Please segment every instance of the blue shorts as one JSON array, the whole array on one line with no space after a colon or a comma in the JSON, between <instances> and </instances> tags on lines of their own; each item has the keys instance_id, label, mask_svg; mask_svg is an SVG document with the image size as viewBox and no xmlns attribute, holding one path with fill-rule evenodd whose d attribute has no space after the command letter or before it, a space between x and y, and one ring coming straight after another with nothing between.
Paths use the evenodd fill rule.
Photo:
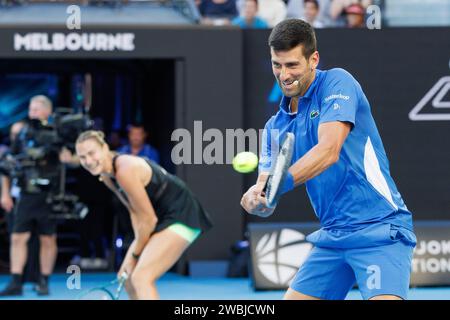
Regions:
<instances>
[{"instance_id":1,"label":"blue shorts","mask_svg":"<svg viewBox=\"0 0 450 320\"><path fill-rule=\"evenodd\" d=\"M397 239L390 239L381 244L374 246L343 248L320 247L316 245L305 262L300 268L290 285L291 289L304 294L323 299L343 300L351 288L357 283L363 299L369 299L378 295L394 295L406 299L408 294L414 243L409 241Z\"/></svg>"}]
</instances>

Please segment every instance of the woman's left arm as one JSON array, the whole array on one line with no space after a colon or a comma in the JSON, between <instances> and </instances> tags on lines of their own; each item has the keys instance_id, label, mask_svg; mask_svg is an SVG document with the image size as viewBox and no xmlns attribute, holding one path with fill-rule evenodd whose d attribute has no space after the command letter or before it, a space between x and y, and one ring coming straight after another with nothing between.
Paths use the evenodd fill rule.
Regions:
<instances>
[{"instance_id":1,"label":"woman's left arm","mask_svg":"<svg viewBox=\"0 0 450 320\"><path fill-rule=\"evenodd\" d=\"M139 256L142 252L155 228L158 220L154 209L148 196L144 186L140 181L139 168L133 165L133 163L122 163L121 167L116 174L117 181L125 192L128 198L130 215L133 222L133 227L135 235L134 255Z\"/></svg>"}]
</instances>

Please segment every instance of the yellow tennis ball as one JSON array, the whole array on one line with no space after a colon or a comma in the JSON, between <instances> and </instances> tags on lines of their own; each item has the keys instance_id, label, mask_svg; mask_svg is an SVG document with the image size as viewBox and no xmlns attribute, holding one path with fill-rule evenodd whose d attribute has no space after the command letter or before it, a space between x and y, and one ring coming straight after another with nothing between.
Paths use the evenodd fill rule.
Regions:
<instances>
[{"instance_id":1,"label":"yellow tennis ball","mask_svg":"<svg viewBox=\"0 0 450 320\"><path fill-rule=\"evenodd\" d=\"M258 165L258 156L251 152L239 152L234 158L232 162L233 167L237 172L244 173L248 173L254 171L255 169Z\"/></svg>"}]
</instances>

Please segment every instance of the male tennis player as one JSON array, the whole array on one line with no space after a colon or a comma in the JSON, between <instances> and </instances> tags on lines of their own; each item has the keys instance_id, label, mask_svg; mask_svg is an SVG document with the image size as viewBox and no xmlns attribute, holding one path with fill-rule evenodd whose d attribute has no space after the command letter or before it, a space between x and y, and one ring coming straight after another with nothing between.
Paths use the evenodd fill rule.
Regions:
<instances>
[{"instance_id":1,"label":"male tennis player","mask_svg":"<svg viewBox=\"0 0 450 320\"><path fill-rule=\"evenodd\" d=\"M263 142L259 166L260 172L257 183L244 194L241 203L248 213L263 216L270 215L274 209L268 208L262 190L273 161L271 157L271 141L282 141L287 131L294 133L296 139L292 163L282 188L284 193L305 182L310 201L323 227L306 238L315 246L307 260L301 267L285 295L285 299L344 299L356 281L364 299L406 299L409 285L412 255L416 240L413 230L411 213L404 203L390 174L388 160L371 112L369 103L360 85L347 71L338 68L325 71L316 69L319 59L313 27L301 20L289 19L278 24L272 31L269 38L273 73L283 93L279 111L266 123L267 137ZM272 137L277 131L280 136Z\"/></svg>"}]
</instances>

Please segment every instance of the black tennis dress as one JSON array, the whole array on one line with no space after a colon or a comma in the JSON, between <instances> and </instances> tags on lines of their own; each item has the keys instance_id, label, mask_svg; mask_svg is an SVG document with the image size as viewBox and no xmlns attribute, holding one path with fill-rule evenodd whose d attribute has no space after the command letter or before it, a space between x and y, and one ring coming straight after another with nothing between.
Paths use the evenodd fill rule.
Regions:
<instances>
[{"instance_id":1,"label":"black tennis dress","mask_svg":"<svg viewBox=\"0 0 450 320\"><path fill-rule=\"evenodd\" d=\"M152 169L152 175L151 180L145 188L156 214L158 221L154 232L160 231L175 223L181 223L191 228L200 229L203 234L212 227L211 219L196 197L184 182L176 176L169 173L163 168L153 161L145 157L142 157ZM116 179L111 179L121 193L126 197L126 195L118 184ZM117 158L120 154L113 156L113 167L114 173L116 167L115 163Z\"/></svg>"}]
</instances>

